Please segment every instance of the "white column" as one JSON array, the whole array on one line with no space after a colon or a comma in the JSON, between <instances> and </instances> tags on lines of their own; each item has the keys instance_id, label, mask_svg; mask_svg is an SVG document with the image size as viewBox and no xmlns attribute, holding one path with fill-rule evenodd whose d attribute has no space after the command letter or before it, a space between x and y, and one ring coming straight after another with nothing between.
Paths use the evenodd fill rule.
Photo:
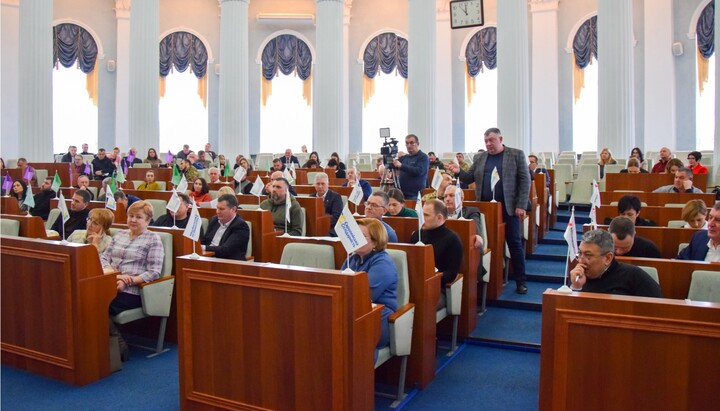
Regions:
<instances>
[{"instance_id":1,"label":"white column","mask_svg":"<svg viewBox=\"0 0 720 411\"><path fill-rule=\"evenodd\" d=\"M220 70L219 93L219 124L218 151L229 155L233 158L240 153L249 156L248 71L248 12L249 0L220 0L221 13L220 36Z\"/></svg>"},{"instance_id":2,"label":"white column","mask_svg":"<svg viewBox=\"0 0 720 411\"><path fill-rule=\"evenodd\" d=\"M129 97L130 85L130 16L131 0L115 0L117 44L115 76L116 80L115 119L115 141L99 141L99 147L111 150L116 145L125 149L130 148L129 127L129 114L130 102ZM155 150L162 150L159 146Z\"/></svg>"},{"instance_id":3,"label":"white column","mask_svg":"<svg viewBox=\"0 0 720 411\"><path fill-rule=\"evenodd\" d=\"M645 147L676 147L676 117L675 68L676 62L671 50L674 37L673 32L673 0L644 0L644 7L645 14L644 23L645 54L644 75L644 94L645 108L644 119Z\"/></svg>"},{"instance_id":4,"label":"white column","mask_svg":"<svg viewBox=\"0 0 720 411\"><path fill-rule=\"evenodd\" d=\"M343 105L342 108L342 135L340 136L339 153L343 159L349 152L349 120L350 100L349 96L350 84L350 72L350 45L350 22L351 16L352 0L345 0L343 20L343 57L342 80Z\"/></svg>"},{"instance_id":5,"label":"white column","mask_svg":"<svg viewBox=\"0 0 720 411\"><path fill-rule=\"evenodd\" d=\"M634 66L633 57L632 0L598 0L598 41L599 63L598 139L598 151L603 147L608 147L613 153L629 153L635 144L634 105Z\"/></svg>"},{"instance_id":6,"label":"white column","mask_svg":"<svg viewBox=\"0 0 720 411\"><path fill-rule=\"evenodd\" d=\"M17 62L19 66L19 140L21 144L21 152L31 162L42 162L53 161L53 112L52 89L52 71L53 39L52 35L53 19L53 0L24 0L20 2L19 17L19 58Z\"/></svg>"},{"instance_id":7,"label":"white column","mask_svg":"<svg viewBox=\"0 0 720 411\"><path fill-rule=\"evenodd\" d=\"M345 55L344 24L344 0L316 0L316 60L313 69L312 77L314 93L313 98L313 148L320 153L330 153L336 151L340 153L346 153L348 149L348 141L343 136L343 114L345 110L344 85L343 78L347 65L343 60Z\"/></svg>"},{"instance_id":8,"label":"white column","mask_svg":"<svg viewBox=\"0 0 720 411\"><path fill-rule=\"evenodd\" d=\"M503 133L503 140L506 145L528 151L530 147L530 104L529 77L528 12L527 0L504 0L497 3L497 43L498 91L498 127Z\"/></svg>"},{"instance_id":9,"label":"white column","mask_svg":"<svg viewBox=\"0 0 720 411\"><path fill-rule=\"evenodd\" d=\"M0 4L0 48L2 52L0 59L0 91L2 104L0 104L0 131L2 151L5 161L11 158L16 158L24 154L25 146L21 154L19 140L19 110L18 106L19 98L19 48L20 44L19 37L19 0L3 0Z\"/></svg>"},{"instance_id":10,"label":"white column","mask_svg":"<svg viewBox=\"0 0 720 411\"><path fill-rule=\"evenodd\" d=\"M131 8L130 35L129 119L129 137L130 145L136 148L139 154L146 152L151 147L157 149L159 142L159 0L135 0ZM126 151L126 147L120 149Z\"/></svg>"},{"instance_id":11,"label":"white column","mask_svg":"<svg viewBox=\"0 0 720 411\"><path fill-rule=\"evenodd\" d=\"M425 152L433 150L438 153L456 151L464 151L464 147L453 148L452 127L453 116L452 103L452 72L453 66L452 51L452 31L450 27L450 15L449 2L442 0L437 0L436 7L436 61L435 66L437 83L436 88L436 105L435 142L431 146L429 140L425 145Z\"/></svg>"},{"instance_id":12,"label":"white column","mask_svg":"<svg viewBox=\"0 0 720 411\"><path fill-rule=\"evenodd\" d=\"M715 124L714 143L713 168L713 176L710 176L715 185L720 184L720 179L714 178L720 171L720 120L720 103L720 82L716 79L720 79L720 59L718 56L718 49L716 49L715 54L715 75L716 81L715 86L715 97L716 101L715 108ZM720 14L716 8L714 25L716 28L720 28ZM714 44L720 45L720 30L716 29L714 32Z\"/></svg>"},{"instance_id":13,"label":"white column","mask_svg":"<svg viewBox=\"0 0 720 411\"><path fill-rule=\"evenodd\" d=\"M530 146L530 150L534 152L546 151L559 152L559 79L558 12L559 0L531 0L530 8L532 21L532 62L531 133L532 137Z\"/></svg>"},{"instance_id":14,"label":"white column","mask_svg":"<svg viewBox=\"0 0 720 411\"><path fill-rule=\"evenodd\" d=\"M421 148L424 152L431 151L436 145L435 125L436 119L436 2L427 0L409 0L408 51L408 133L417 135L421 143ZM402 142L403 136L399 136Z\"/></svg>"}]
</instances>

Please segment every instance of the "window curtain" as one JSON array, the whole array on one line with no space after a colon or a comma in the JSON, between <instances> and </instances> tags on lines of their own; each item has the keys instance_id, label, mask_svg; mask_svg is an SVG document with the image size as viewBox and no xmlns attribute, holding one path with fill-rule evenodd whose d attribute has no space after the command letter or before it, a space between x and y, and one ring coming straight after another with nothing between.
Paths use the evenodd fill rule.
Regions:
<instances>
[{"instance_id":1,"label":"window curtain","mask_svg":"<svg viewBox=\"0 0 720 411\"><path fill-rule=\"evenodd\" d=\"M708 70L709 58L714 54L714 1L711 1L702 12L698 20L696 28L697 50L698 78L698 86L701 94L704 90L704 86L708 79Z\"/></svg>"},{"instance_id":2,"label":"window curtain","mask_svg":"<svg viewBox=\"0 0 720 411\"><path fill-rule=\"evenodd\" d=\"M579 99L582 88L584 88L584 69L591 63L593 58L598 59L597 40L597 16L593 16L584 22L580 27L575 35L573 42L573 51L574 55L573 64L573 76L574 102Z\"/></svg>"},{"instance_id":3,"label":"window curtain","mask_svg":"<svg viewBox=\"0 0 720 411\"><path fill-rule=\"evenodd\" d=\"M91 34L81 27L71 23L65 23L54 26L53 30L53 64L56 69L60 63L64 68L69 68L75 65L86 75L86 89L95 106L98 104L97 85L97 72L96 68L98 51L97 45Z\"/></svg>"},{"instance_id":4,"label":"window curtain","mask_svg":"<svg viewBox=\"0 0 720 411\"><path fill-rule=\"evenodd\" d=\"M363 87L363 98L364 106L366 106L375 91L374 79L378 73L378 69L384 73L389 74L396 70L396 74L398 74L405 79L405 83L404 92L407 97L408 83L407 84L408 73L408 41L394 33L382 33L372 39L367 45L363 56L364 64Z\"/></svg>"},{"instance_id":5,"label":"window curtain","mask_svg":"<svg viewBox=\"0 0 720 411\"><path fill-rule=\"evenodd\" d=\"M261 59L262 63L261 96L262 106L266 105L267 100L272 93L272 79L277 76L278 71L285 75L289 75L295 73L303 82L303 96L308 106L311 104L312 86L311 72L312 64L312 56L309 47L305 42L293 35L289 34L284 34L276 37L269 41L263 50Z\"/></svg>"},{"instance_id":6,"label":"window curtain","mask_svg":"<svg viewBox=\"0 0 720 411\"><path fill-rule=\"evenodd\" d=\"M207 108L207 71L208 53L202 41L196 36L190 33L179 31L167 35L160 43L160 60L159 64L160 84L160 97L163 97L165 93L165 79L173 69L183 73L189 68L198 80L198 87L197 92L202 101L205 108Z\"/></svg>"},{"instance_id":7,"label":"window curtain","mask_svg":"<svg viewBox=\"0 0 720 411\"><path fill-rule=\"evenodd\" d=\"M470 105L476 92L476 78L479 73L484 71L485 68L492 70L496 69L497 65L497 32L496 27L487 27L476 32L471 38L466 47L465 53L466 61L466 84L467 104Z\"/></svg>"}]
</instances>

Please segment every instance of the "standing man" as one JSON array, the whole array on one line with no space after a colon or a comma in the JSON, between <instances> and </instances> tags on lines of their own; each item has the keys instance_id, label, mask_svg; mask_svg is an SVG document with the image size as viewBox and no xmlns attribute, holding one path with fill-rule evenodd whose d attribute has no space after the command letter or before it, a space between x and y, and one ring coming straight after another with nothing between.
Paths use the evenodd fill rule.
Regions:
<instances>
[{"instance_id":1,"label":"standing man","mask_svg":"<svg viewBox=\"0 0 720 411\"><path fill-rule=\"evenodd\" d=\"M652 167L651 173L664 173L666 169L667 164L670 160L672 158L672 154L669 148L665 147L660 150L660 158L658 162Z\"/></svg>"},{"instance_id":2,"label":"standing man","mask_svg":"<svg viewBox=\"0 0 720 411\"><path fill-rule=\"evenodd\" d=\"M329 179L327 174L323 172L316 173L314 185L316 192L309 195L313 197L323 198L326 216L330 214L331 218L329 235L336 238L337 236L334 226L342 213L343 205L341 196L337 193L329 189L328 184Z\"/></svg>"},{"instance_id":3,"label":"standing man","mask_svg":"<svg viewBox=\"0 0 720 411\"><path fill-rule=\"evenodd\" d=\"M237 212L238 202L237 198L233 195L229 194L224 194L218 198L216 209L216 216L212 217L208 225L208 231L202 238L201 243L204 247L204 251L214 252L216 257L236 260L245 261L248 243L250 238L250 233L248 225Z\"/></svg>"},{"instance_id":4,"label":"standing man","mask_svg":"<svg viewBox=\"0 0 720 411\"><path fill-rule=\"evenodd\" d=\"M79 154L84 155L93 155L93 153L89 152L89 146L87 143L83 143L81 147L82 147L82 152Z\"/></svg>"},{"instance_id":5,"label":"standing man","mask_svg":"<svg viewBox=\"0 0 720 411\"><path fill-rule=\"evenodd\" d=\"M445 166L448 170L459 175L460 180L467 184L476 183L476 198L482 201L490 201L494 198L502 203L502 210L506 241L510 252L513 271L513 278L516 282L516 293L521 294L527 294L524 251L521 239L521 221L525 216L529 201L530 181L530 176L526 161L526 156L522 150L507 147L502 144L502 134L498 128L489 128L484 135L484 140L487 151L483 152L476 156L472 166L467 172L463 170L456 164L451 163ZM494 197L491 185L492 172L496 168L501 179L495 188Z\"/></svg>"},{"instance_id":6,"label":"standing man","mask_svg":"<svg viewBox=\"0 0 720 411\"><path fill-rule=\"evenodd\" d=\"M428 156L419 149L419 140L417 136L413 134L409 134L405 139L406 148L408 153L398 153L398 158L392 162L394 166L399 172L398 179L400 187L398 187L406 198L415 198L421 190L427 186L427 179L430 161Z\"/></svg>"}]
</instances>

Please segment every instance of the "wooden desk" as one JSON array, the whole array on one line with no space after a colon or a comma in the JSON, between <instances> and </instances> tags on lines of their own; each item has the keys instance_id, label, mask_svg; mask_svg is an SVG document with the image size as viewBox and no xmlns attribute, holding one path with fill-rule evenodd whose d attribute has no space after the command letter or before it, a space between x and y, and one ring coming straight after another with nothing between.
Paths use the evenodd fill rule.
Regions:
<instances>
[{"instance_id":1,"label":"wooden desk","mask_svg":"<svg viewBox=\"0 0 720 411\"><path fill-rule=\"evenodd\" d=\"M663 174L643 173L639 174L617 173L606 173L605 177L606 183L606 191L610 192L618 190L636 190L646 192L650 192L662 186L674 184L674 174ZM693 185L703 191L707 189L707 174L697 174L693 176Z\"/></svg>"},{"instance_id":2,"label":"wooden desk","mask_svg":"<svg viewBox=\"0 0 720 411\"><path fill-rule=\"evenodd\" d=\"M643 258L635 257L623 257L616 257L619 262L640 266L648 266L656 268L658 271L659 282L664 298L683 299L687 298L691 281L693 271L698 270L720 271L720 263L711 263L700 261L693 261Z\"/></svg>"},{"instance_id":3,"label":"wooden desk","mask_svg":"<svg viewBox=\"0 0 720 411\"><path fill-rule=\"evenodd\" d=\"M374 410L374 350L380 334L380 317L382 306L371 307L368 278L364 272L348 275L332 270L314 270L269 264L262 264L206 258L197 260L181 257L176 260L179 268L177 281L180 339L179 348L180 409L257 409Z\"/></svg>"},{"instance_id":4,"label":"wooden desk","mask_svg":"<svg viewBox=\"0 0 720 411\"><path fill-rule=\"evenodd\" d=\"M490 278L487 291L487 298L491 300L498 299L502 292L503 288L503 271L505 243L505 224L502 218L502 203L464 201L464 205L478 208L485 216L486 221L487 239L488 244L485 246L494 252L491 259ZM482 283L477 285L482 288Z\"/></svg>"},{"instance_id":5,"label":"wooden desk","mask_svg":"<svg viewBox=\"0 0 720 411\"><path fill-rule=\"evenodd\" d=\"M663 206L669 203L687 203L687 201L694 199L702 199L708 207L712 207L716 202L714 193L705 193L701 194L691 193L653 193L649 192L635 193L611 192L603 192L601 195L601 203L604 205L608 205L612 202L618 202L623 196L630 195L638 197L641 201L646 203L649 206Z\"/></svg>"},{"instance_id":6,"label":"wooden desk","mask_svg":"<svg viewBox=\"0 0 720 411\"><path fill-rule=\"evenodd\" d=\"M31 238L46 239L47 237L44 222L39 216L25 216L2 214L0 218L16 220L20 222L20 236L26 238Z\"/></svg>"},{"instance_id":7,"label":"wooden desk","mask_svg":"<svg viewBox=\"0 0 720 411\"><path fill-rule=\"evenodd\" d=\"M116 292L115 277L103 275L96 249L92 246L75 244L65 245L52 241L11 237L3 237L0 249L1 259L2 363L74 385L85 385L110 375L108 316L108 307Z\"/></svg>"},{"instance_id":8,"label":"wooden desk","mask_svg":"<svg viewBox=\"0 0 720 411\"><path fill-rule=\"evenodd\" d=\"M537 247L538 239L538 213L540 213L539 208L539 201L535 185L531 184L529 195L529 200L531 207L530 211L526 214L526 218L528 226L527 238L525 240L525 249L526 257L530 257ZM525 221L521 219L520 224L524 226ZM543 185L544 183L544 176L539 176L543 178Z\"/></svg>"},{"instance_id":9,"label":"wooden desk","mask_svg":"<svg viewBox=\"0 0 720 411\"><path fill-rule=\"evenodd\" d=\"M538 226L538 239L543 239L550 228L550 221L549 219L550 215L549 211L550 197L550 191L548 187L545 183L545 175L535 175L533 181L535 187L535 191L537 195L537 201L539 213ZM552 187L551 183L550 187Z\"/></svg>"},{"instance_id":10,"label":"wooden desk","mask_svg":"<svg viewBox=\"0 0 720 411\"><path fill-rule=\"evenodd\" d=\"M661 227L667 227L668 221L673 220L682 220L682 208L676 207L652 206L642 206L640 213L640 217L651 220ZM598 211L598 221L602 224L607 218L611 219L618 216L618 209L617 205L602 205Z\"/></svg>"},{"instance_id":11,"label":"wooden desk","mask_svg":"<svg viewBox=\"0 0 720 411\"><path fill-rule=\"evenodd\" d=\"M542 342L539 405L540 410L675 410L708 410L717 407L717 388L720 382L720 304L700 303L688 303L673 300L586 293L561 294L549 289L543 294L542 327Z\"/></svg>"},{"instance_id":12,"label":"wooden desk","mask_svg":"<svg viewBox=\"0 0 720 411\"><path fill-rule=\"evenodd\" d=\"M431 246L394 243L390 243L387 248L405 251L407 256L410 292L408 301L415 304L415 314L413 324L413 336L411 352L408 361L406 384L410 386L417 384L422 388L427 387L435 376L436 362L436 337L437 333L436 318L436 308L439 297L441 275L434 270L434 254ZM295 242L324 244L331 245L334 249L334 253L336 268L340 269L347 255L340 241L331 241L314 238L284 237L277 237L276 242L277 253L275 262L279 262L283 250L286 244ZM399 362L395 359L391 359L378 370L377 377L391 384L396 384Z\"/></svg>"},{"instance_id":13,"label":"wooden desk","mask_svg":"<svg viewBox=\"0 0 720 411\"><path fill-rule=\"evenodd\" d=\"M306 197L296 196L295 198L301 206L305 209L306 229L306 236L329 236L331 216L325 214L324 200L322 198L312 197Z\"/></svg>"},{"instance_id":14,"label":"wooden desk","mask_svg":"<svg viewBox=\"0 0 720 411\"><path fill-rule=\"evenodd\" d=\"M20 211L19 206L18 200L14 197L6 196L2 196L0 199L0 213L4 214L21 215L26 215L26 212Z\"/></svg>"}]
</instances>

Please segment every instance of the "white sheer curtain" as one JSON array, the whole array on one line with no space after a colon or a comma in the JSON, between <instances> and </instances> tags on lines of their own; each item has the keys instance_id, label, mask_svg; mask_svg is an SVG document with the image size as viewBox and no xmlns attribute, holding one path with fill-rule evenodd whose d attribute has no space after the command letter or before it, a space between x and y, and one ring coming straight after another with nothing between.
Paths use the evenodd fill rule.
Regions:
<instances>
[{"instance_id":1,"label":"white sheer curtain","mask_svg":"<svg viewBox=\"0 0 720 411\"><path fill-rule=\"evenodd\" d=\"M159 113L160 146L156 148L160 157L165 158L162 154L171 151L175 153L181 150L184 144L189 144L193 152L203 149L208 140L208 112L198 94L198 79L187 69L184 73L173 71L166 78L166 89L164 97L160 98ZM143 152L143 158L147 154Z\"/></svg>"},{"instance_id":2,"label":"white sheer curtain","mask_svg":"<svg viewBox=\"0 0 720 411\"><path fill-rule=\"evenodd\" d=\"M308 105L303 96L303 82L295 74L287 75L279 74L272 81L272 93L269 97L265 106L261 108L260 141L260 151L276 153L284 152L286 148L290 148L294 151L300 151L301 145L306 145L312 151L312 105Z\"/></svg>"},{"instance_id":3,"label":"white sheer curtain","mask_svg":"<svg viewBox=\"0 0 720 411\"><path fill-rule=\"evenodd\" d=\"M98 110L88 95L86 84L87 75L76 67L66 68L59 65L59 69L53 69L53 153L60 153L67 152L69 145L76 145L80 153L82 144L87 143L91 152L96 152L98 145Z\"/></svg>"}]
</instances>

